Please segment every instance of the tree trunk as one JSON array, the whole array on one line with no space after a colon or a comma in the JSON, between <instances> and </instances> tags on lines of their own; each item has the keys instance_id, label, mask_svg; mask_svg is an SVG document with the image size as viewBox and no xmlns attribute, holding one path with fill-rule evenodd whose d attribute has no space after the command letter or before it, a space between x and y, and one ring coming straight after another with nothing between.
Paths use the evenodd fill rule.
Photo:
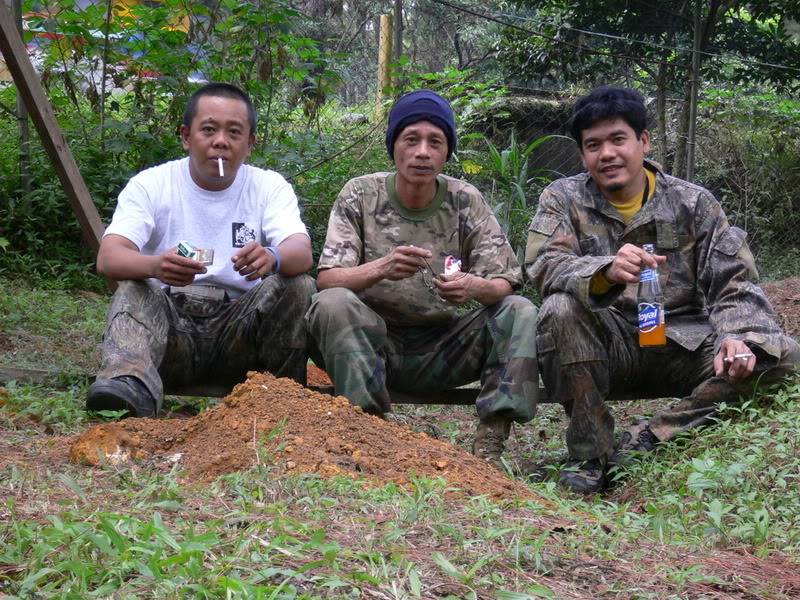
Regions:
<instances>
[{"instance_id":1,"label":"tree trunk","mask_svg":"<svg viewBox=\"0 0 800 600\"><path fill-rule=\"evenodd\" d=\"M668 144L667 135L666 98L666 88L668 77L668 65L663 62L659 65L658 72L656 78L656 128L657 132L655 148L655 157L665 170L670 170L667 161L668 156L667 153Z\"/></svg>"},{"instance_id":2,"label":"tree trunk","mask_svg":"<svg viewBox=\"0 0 800 600\"><path fill-rule=\"evenodd\" d=\"M680 111L680 119L676 138L675 157L672 172L673 175L680 178L686 178L687 170L687 146L690 117L690 112L688 109L692 93L691 82L688 77L684 86L683 99L683 105Z\"/></svg>"}]
</instances>

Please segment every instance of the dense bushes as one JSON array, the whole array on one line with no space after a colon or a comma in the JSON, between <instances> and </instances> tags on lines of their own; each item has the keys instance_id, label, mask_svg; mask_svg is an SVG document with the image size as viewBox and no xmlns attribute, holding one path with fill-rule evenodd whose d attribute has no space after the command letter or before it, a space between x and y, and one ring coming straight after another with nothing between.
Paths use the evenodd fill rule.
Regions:
<instances>
[{"instance_id":1,"label":"dense bushes","mask_svg":"<svg viewBox=\"0 0 800 600\"><path fill-rule=\"evenodd\" d=\"M746 94L723 90L713 90L707 93L707 100L702 104L699 124L696 179L714 192L723 204L731 221L748 232L748 238L764 277L773 278L797 275L800 270L800 250L798 246L800 223L800 203L797 192L800 187L800 169L797 164L800 153L800 101L790 101L765 93Z\"/></svg>"}]
</instances>

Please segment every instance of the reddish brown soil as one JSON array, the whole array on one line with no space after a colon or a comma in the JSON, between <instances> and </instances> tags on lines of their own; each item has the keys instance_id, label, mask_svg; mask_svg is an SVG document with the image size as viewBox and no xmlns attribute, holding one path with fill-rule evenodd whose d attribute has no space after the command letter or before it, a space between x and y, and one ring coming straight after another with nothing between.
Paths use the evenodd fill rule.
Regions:
<instances>
[{"instance_id":1,"label":"reddish brown soil","mask_svg":"<svg viewBox=\"0 0 800 600\"><path fill-rule=\"evenodd\" d=\"M330 387L333 385L331 380L327 373L312 363L309 363L307 369L307 385L310 387L316 387L320 388L325 387Z\"/></svg>"},{"instance_id":2,"label":"reddish brown soil","mask_svg":"<svg viewBox=\"0 0 800 600\"><path fill-rule=\"evenodd\" d=\"M311 473L329 477L339 475L365 478L378 484L393 482L405 485L415 476L445 478L457 494L473 495L484 494L493 498L532 497L531 490L461 449L400 425L366 414L343 398L314 392L288 379L278 379L268 374L250 373L247 381L235 387L232 393L218 405L191 419L133 419L95 426L78 437L72 446L70 456L73 461L94 464L103 461L118 463L133 459L148 459L160 463L180 463L188 479L207 480L224 473L248 468L260 461L271 463L278 474Z\"/></svg>"},{"instance_id":3,"label":"reddish brown soil","mask_svg":"<svg viewBox=\"0 0 800 600\"><path fill-rule=\"evenodd\" d=\"M790 278L783 280L764 284L763 288L775 311L779 323L786 333L796 338L800 337L800 278Z\"/></svg>"}]
</instances>

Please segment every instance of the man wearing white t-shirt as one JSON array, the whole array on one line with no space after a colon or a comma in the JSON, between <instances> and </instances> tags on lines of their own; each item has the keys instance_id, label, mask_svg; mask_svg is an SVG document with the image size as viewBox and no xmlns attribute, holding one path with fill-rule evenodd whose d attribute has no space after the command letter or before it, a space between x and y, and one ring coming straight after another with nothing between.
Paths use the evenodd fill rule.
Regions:
<instances>
[{"instance_id":1,"label":"man wearing white t-shirt","mask_svg":"<svg viewBox=\"0 0 800 600\"><path fill-rule=\"evenodd\" d=\"M250 154L255 140L256 116L250 97L233 85L214 83L202 87L188 100L180 135L188 157L150 168L134 176L120 194L114 216L102 239L97 261L97 272L121 283L112 300L101 352L102 366L87 396L87 410L127 410L132 416L153 416L160 410L164 386L207 380L230 384L241 381L247 370L264 370L305 383L306 339L303 318L315 289L313 279L303 274L312 264L311 244L291 185L277 173L242 164ZM189 256L180 255L187 243Z\"/></svg>"}]
</instances>

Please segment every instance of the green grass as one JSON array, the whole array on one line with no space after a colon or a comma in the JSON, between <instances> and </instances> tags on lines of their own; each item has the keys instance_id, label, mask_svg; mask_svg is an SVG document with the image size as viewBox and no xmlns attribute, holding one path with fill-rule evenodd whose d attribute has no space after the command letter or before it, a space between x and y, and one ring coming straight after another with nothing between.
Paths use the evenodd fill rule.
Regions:
<instances>
[{"instance_id":1,"label":"green grass","mask_svg":"<svg viewBox=\"0 0 800 600\"><path fill-rule=\"evenodd\" d=\"M409 488L391 484L376 488L349 478L324 479L313 475L277 478L265 454L260 465L207 484L185 484L177 471L163 471L149 466L88 468L65 462L70 436L92 424L82 410L86 385L77 384L65 390L9 384L0 393L0 598L384 598L403 599L426 598L696 598L716 592L727 597L791 598L799 588L759 579L747 568L754 554L793 573L800 558L800 453L798 449L800 379L722 411L718 425L684 436L630 467L606 494L588 498L567 494L551 480L529 485L542 500L496 503L484 497L453 500L444 480L415 479ZM95 344L104 319L104 301L49 291L40 298L48 313L33 318L29 302L3 296L3 333L10 337L7 323L55 336L78 327ZM565 420L559 407L547 406L532 424L516 428L514 452L558 462ZM402 407L412 421L422 415L438 424L449 441L467 447L474 425L469 409ZM33 299L41 294L0 281L0 287ZM651 405L632 408L647 413ZM61 364L53 354L51 365Z\"/></svg>"},{"instance_id":2,"label":"green grass","mask_svg":"<svg viewBox=\"0 0 800 600\"><path fill-rule=\"evenodd\" d=\"M74 292L34 288L21 280L11 280L0 277L0 363L4 366L57 369L67 373L94 370L97 359L97 347L101 340L105 325L108 296L89 292Z\"/></svg>"}]
</instances>

